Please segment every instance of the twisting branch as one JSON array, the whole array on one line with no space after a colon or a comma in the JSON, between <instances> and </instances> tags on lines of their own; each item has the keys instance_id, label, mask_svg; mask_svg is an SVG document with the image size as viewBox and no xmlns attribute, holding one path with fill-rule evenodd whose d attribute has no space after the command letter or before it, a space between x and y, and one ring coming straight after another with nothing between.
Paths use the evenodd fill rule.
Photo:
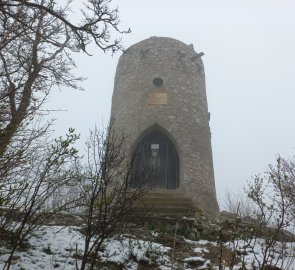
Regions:
<instances>
[{"instance_id":1,"label":"twisting branch","mask_svg":"<svg viewBox=\"0 0 295 270\"><path fill-rule=\"evenodd\" d=\"M120 22L118 15L118 9L110 9L111 0L96 0L88 1L88 3L84 3L84 9L81 10L82 19L80 25L73 24L68 17L66 11L70 10L71 1L68 1L64 7L60 6L54 1L43 1L13 0L0 2L0 7L26 7L35 10L43 11L57 19L70 29L79 45L78 47L87 53L87 46L92 39L101 50L106 51L111 49L114 52L121 49L120 40L115 40L110 43L110 27L116 32L122 34L129 33L130 29L121 31L118 26ZM12 13L5 11L6 15L12 16ZM26 26L26 23L22 21L23 25ZM48 6L45 4L49 2Z\"/></svg>"},{"instance_id":2,"label":"twisting branch","mask_svg":"<svg viewBox=\"0 0 295 270\"><path fill-rule=\"evenodd\" d=\"M115 52L122 49L120 40L110 37L117 33L121 34L130 32L119 30L119 24L118 9L111 9L111 0L102 0L82 2L83 7L80 13L80 21L73 23L70 18L72 4L70 0L63 3L59 1L49 0L0 0L0 132L0 159L8 152L9 145L13 145L20 136L18 132L22 130L21 126L27 125L42 106L52 88L56 86L61 87L65 86L75 89L81 88L77 85L84 78L74 75L72 71L76 66L69 54L81 51L89 54L87 48L90 43L94 42L99 50ZM0 160L0 170L2 161Z\"/></svg>"},{"instance_id":3,"label":"twisting branch","mask_svg":"<svg viewBox=\"0 0 295 270\"><path fill-rule=\"evenodd\" d=\"M95 43L97 49L104 52L109 51L113 53L123 48L119 40L112 36L130 32L119 30L118 9L111 9L111 0L86 1L76 24L70 18L72 5L72 1L38 0L0 0L0 212L2 224L0 230L12 221L9 215L2 219L2 208L8 206L12 213L19 209L21 203L28 202L22 206L25 217L21 222L22 226L16 231L17 235L24 237L30 232L28 223L36 224L36 211L45 205L43 200L46 196L44 187L45 181L50 192L54 192L59 183L64 183L68 180L67 175L62 175L60 171L56 170L58 166L54 163L47 163L43 160L38 163L48 149L44 149L44 145L48 145L47 134L52 121L44 122L42 108L53 87L67 87L73 89L81 89L79 84L84 78L74 74L75 63L71 57L71 53L84 52L88 54L89 43ZM18 238L18 242L12 251L22 242L24 238ZM54 180L55 186L50 184L49 179ZM49 166L48 170L44 169L44 163ZM32 179L41 185L35 185ZM31 161L35 158L35 164ZM0 236L4 235L0 231Z\"/></svg>"},{"instance_id":4,"label":"twisting branch","mask_svg":"<svg viewBox=\"0 0 295 270\"><path fill-rule=\"evenodd\" d=\"M132 188L134 183L133 172L134 157L130 156L126 148L126 141L124 135L115 130L114 123L111 123L106 133L100 132L95 128L91 133L87 145L87 164L79 168L81 183L80 187L81 193L81 199L85 212L84 223L86 224L83 229L85 236L85 244L83 252L81 265L79 270L90 269L94 269L98 258L98 253L105 239L111 235L118 228L118 224L126 219L131 212L133 203L147 192L150 188L146 185L147 181L147 175L142 174L142 184L136 188Z\"/></svg>"}]
</instances>

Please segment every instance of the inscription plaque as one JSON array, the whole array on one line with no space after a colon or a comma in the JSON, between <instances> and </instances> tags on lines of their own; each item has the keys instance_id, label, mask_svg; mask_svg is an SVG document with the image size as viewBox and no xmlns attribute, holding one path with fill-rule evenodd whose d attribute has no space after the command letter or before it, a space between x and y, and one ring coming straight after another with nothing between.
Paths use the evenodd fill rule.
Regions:
<instances>
[{"instance_id":1,"label":"inscription plaque","mask_svg":"<svg viewBox=\"0 0 295 270\"><path fill-rule=\"evenodd\" d=\"M148 104L151 105L167 105L168 97L167 98L167 93L163 93L155 92L156 93L151 93L148 98Z\"/></svg>"}]
</instances>

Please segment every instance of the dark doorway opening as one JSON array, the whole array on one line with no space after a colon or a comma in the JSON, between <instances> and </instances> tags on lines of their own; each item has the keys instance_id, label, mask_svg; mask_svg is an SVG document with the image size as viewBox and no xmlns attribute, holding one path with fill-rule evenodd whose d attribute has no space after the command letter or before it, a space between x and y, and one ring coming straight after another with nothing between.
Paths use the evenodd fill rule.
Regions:
<instances>
[{"instance_id":1,"label":"dark doorway opening","mask_svg":"<svg viewBox=\"0 0 295 270\"><path fill-rule=\"evenodd\" d=\"M134 186L136 187L142 184L143 179L147 179L147 184L155 188L168 189L176 189L179 185L179 158L176 150L173 143L171 141L164 133L157 128L154 128L144 136L139 142L136 148L135 152L134 169L133 168L134 176Z\"/></svg>"}]
</instances>

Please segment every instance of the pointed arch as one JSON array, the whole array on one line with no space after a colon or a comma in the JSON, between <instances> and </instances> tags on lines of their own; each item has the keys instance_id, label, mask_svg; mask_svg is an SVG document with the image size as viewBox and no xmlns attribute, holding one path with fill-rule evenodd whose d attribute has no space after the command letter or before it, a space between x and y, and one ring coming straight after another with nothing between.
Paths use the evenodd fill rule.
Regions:
<instances>
[{"instance_id":1,"label":"pointed arch","mask_svg":"<svg viewBox=\"0 0 295 270\"><path fill-rule=\"evenodd\" d=\"M174 141L168 132L158 124L154 124L154 125L145 130L139 137L135 144L134 151L135 160L134 161L134 186L138 186L142 183L143 179L147 179L148 184L155 188L170 189L176 189L179 185L179 156Z\"/></svg>"}]
</instances>

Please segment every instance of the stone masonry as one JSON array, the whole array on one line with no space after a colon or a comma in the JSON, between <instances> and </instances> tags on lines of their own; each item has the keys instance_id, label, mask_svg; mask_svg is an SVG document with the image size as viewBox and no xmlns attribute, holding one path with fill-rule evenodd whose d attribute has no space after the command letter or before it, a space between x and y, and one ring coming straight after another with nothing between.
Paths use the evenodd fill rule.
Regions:
<instances>
[{"instance_id":1,"label":"stone masonry","mask_svg":"<svg viewBox=\"0 0 295 270\"><path fill-rule=\"evenodd\" d=\"M112 104L111 117L115 119L116 126L125 133L130 145L130 154L134 150L142 135L152 127L157 127L163 131L173 143L179 156L179 184L176 190L170 192L182 194L192 199L195 207L203 210L208 216L215 217L219 212L216 196L211 145L211 136L209 124L210 116L208 112L205 84L205 77L203 63L201 59L202 53L199 54L195 52L193 45L187 45L175 39L163 37L152 37L135 44L126 50L120 58L116 71ZM155 83L155 78L162 80L157 86Z\"/></svg>"}]
</instances>

